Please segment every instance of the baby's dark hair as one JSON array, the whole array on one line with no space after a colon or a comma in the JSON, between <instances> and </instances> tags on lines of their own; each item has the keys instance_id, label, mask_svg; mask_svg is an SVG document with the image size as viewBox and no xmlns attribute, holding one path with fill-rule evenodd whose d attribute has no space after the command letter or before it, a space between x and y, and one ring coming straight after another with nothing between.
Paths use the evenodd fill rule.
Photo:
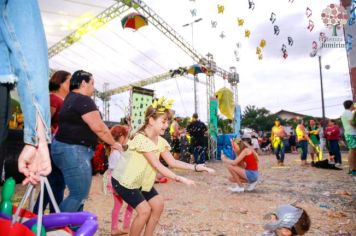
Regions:
<instances>
[{"instance_id":1,"label":"baby's dark hair","mask_svg":"<svg viewBox=\"0 0 356 236\"><path fill-rule=\"evenodd\" d=\"M311 225L311 221L309 216L305 210L304 209L300 208L301 209L303 210L303 212L297 223L295 224L291 230L293 235L303 235L309 230ZM300 207L296 207L298 208Z\"/></svg>"}]
</instances>

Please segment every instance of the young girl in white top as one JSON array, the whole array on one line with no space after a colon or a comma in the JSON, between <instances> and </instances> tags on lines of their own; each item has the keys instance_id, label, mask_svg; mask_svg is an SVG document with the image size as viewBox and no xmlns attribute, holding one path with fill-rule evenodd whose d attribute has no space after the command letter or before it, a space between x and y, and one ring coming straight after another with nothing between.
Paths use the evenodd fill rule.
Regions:
<instances>
[{"instance_id":1,"label":"young girl in white top","mask_svg":"<svg viewBox=\"0 0 356 236\"><path fill-rule=\"evenodd\" d=\"M124 216L123 225L122 229L118 227L118 223L120 210L123 204L122 198L117 194L115 190L112 189L111 179L112 173L115 167L122 157L122 153L117 150L112 149L109 158L109 164L107 174L107 190L113 194L114 204L112 211L111 234L112 236L126 234L129 232L130 224L133 208L129 205L127 205L126 210ZM129 129L127 126L119 125L115 125L110 130L112 135L116 142L120 143L123 147L127 141Z\"/></svg>"}]
</instances>

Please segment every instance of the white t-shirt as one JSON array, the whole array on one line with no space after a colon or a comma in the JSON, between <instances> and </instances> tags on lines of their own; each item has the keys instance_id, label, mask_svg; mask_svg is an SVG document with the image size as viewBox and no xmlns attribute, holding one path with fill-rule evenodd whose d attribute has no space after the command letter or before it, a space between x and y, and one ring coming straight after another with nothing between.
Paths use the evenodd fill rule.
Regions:
<instances>
[{"instance_id":1,"label":"white t-shirt","mask_svg":"<svg viewBox=\"0 0 356 236\"><path fill-rule=\"evenodd\" d=\"M116 166L118 162L122 157L122 154L117 150L113 150L110 155L109 158L109 166L108 168L113 170Z\"/></svg>"},{"instance_id":2,"label":"white t-shirt","mask_svg":"<svg viewBox=\"0 0 356 236\"><path fill-rule=\"evenodd\" d=\"M350 135L356 135L356 128L352 127L350 123L350 122L352 119L353 114L352 111L348 110L345 110L341 117L341 119L344 129L344 133Z\"/></svg>"},{"instance_id":3,"label":"white t-shirt","mask_svg":"<svg viewBox=\"0 0 356 236\"><path fill-rule=\"evenodd\" d=\"M256 149L260 149L259 142L258 144L258 139L256 138L252 138L251 140L253 148Z\"/></svg>"}]
</instances>

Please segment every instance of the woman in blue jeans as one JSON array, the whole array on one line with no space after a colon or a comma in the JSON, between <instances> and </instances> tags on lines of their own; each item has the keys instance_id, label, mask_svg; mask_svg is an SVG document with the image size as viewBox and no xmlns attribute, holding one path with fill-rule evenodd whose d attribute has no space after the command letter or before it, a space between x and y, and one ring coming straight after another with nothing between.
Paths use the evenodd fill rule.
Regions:
<instances>
[{"instance_id":1,"label":"woman in blue jeans","mask_svg":"<svg viewBox=\"0 0 356 236\"><path fill-rule=\"evenodd\" d=\"M62 107L64 99L68 95L69 91L69 84L71 76L70 72L59 70L54 73L49 81L50 99L51 124L52 136L55 136L58 128L58 119L59 113ZM62 173L51 160L52 171L47 177L56 201L59 205L62 201L64 196L65 185ZM43 202L43 210L45 211L49 202L50 209L50 213L54 213L55 209L51 201L47 190L45 185L44 197ZM38 195L36 203L33 212L38 214L39 207L40 195ZM50 144L49 147L50 150Z\"/></svg>"},{"instance_id":2,"label":"woman in blue jeans","mask_svg":"<svg viewBox=\"0 0 356 236\"><path fill-rule=\"evenodd\" d=\"M97 143L98 137L115 149L122 151L121 145L114 140L109 130L102 120L99 112L94 102L91 98L94 92L94 82L92 74L81 70L74 73L70 81L70 92L65 99L59 117L59 125L57 133L51 147L51 152L53 161L63 174L64 181L69 190L69 196L63 200L59 206L61 211L66 212L74 212L83 210L85 200L88 196L91 184L92 176L91 160L94 148Z\"/></svg>"},{"instance_id":3,"label":"woman in blue jeans","mask_svg":"<svg viewBox=\"0 0 356 236\"><path fill-rule=\"evenodd\" d=\"M0 142L4 140L6 136L6 132L8 116L9 88L16 84L20 100L21 108L24 115L24 141L25 145L19 157L18 164L19 171L26 176L24 184L30 182L34 184L38 183L39 179L39 175L48 175L51 171L51 166L47 144L51 142L50 117L48 83L49 68L48 65L48 51L39 8L37 0L0 0L0 111Z\"/></svg>"}]
</instances>

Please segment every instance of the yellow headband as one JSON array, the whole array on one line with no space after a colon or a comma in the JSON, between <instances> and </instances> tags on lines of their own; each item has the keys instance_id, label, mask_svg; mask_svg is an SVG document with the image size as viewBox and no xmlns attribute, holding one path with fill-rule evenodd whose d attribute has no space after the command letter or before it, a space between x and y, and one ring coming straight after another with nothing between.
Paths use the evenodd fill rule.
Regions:
<instances>
[{"instance_id":1,"label":"yellow headband","mask_svg":"<svg viewBox=\"0 0 356 236\"><path fill-rule=\"evenodd\" d=\"M171 109L171 108L173 104L173 99L167 100L166 101L164 96L162 96L162 97L157 100L156 100L152 103L152 107L157 110L158 113L163 113L167 110Z\"/></svg>"}]
</instances>

